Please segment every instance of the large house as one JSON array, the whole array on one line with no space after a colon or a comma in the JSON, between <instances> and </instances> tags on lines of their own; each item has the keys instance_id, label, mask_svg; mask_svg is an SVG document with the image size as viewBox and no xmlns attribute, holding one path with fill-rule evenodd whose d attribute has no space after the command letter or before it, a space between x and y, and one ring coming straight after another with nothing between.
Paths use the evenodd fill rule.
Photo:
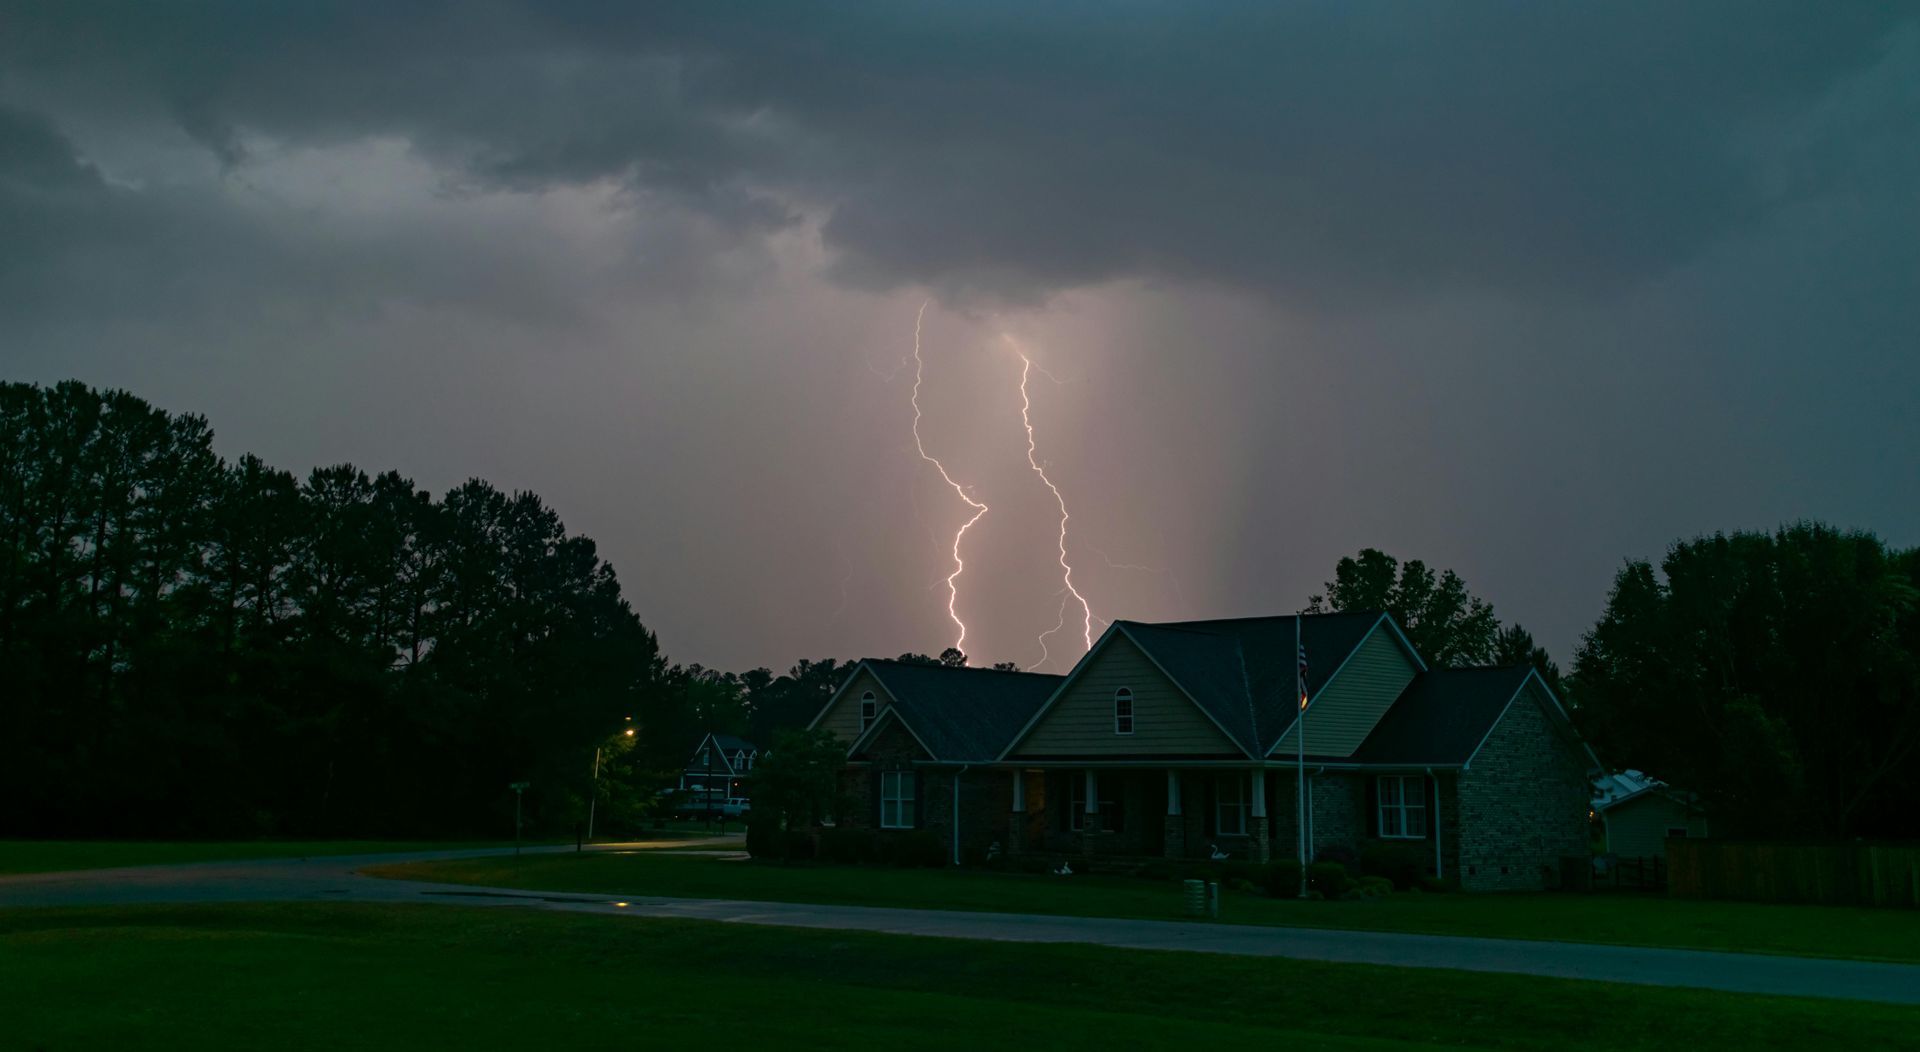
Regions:
<instances>
[{"instance_id":1,"label":"large house","mask_svg":"<svg viewBox=\"0 0 1920 1052\"><path fill-rule=\"evenodd\" d=\"M753 742L731 735L709 732L690 755L683 768L678 787L681 791L699 794L718 800L749 797L753 767L759 756L759 751Z\"/></svg>"},{"instance_id":2,"label":"large house","mask_svg":"<svg viewBox=\"0 0 1920 1052\"><path fill-rule=\"evenodd\" d=\"M1385 613L1340 613L1169 623L1114 622L1066 677L863 660L811 723L848 743L843 825L930 830L951 847L955 862L997 844L1002 852L1143 858L1229 856L1260 861L1294 856L1303 824L1311 853L1377 839L1417 846L1431 873L1476 890L1540 888L1557 879L1563 857L1588 854L1589 779L1599 768L1548 685L1530 667L1431 669ZM1308 666L1305 718L1295 696L1296 655L1304 648ZM1306 800L1297 793L1303 732Z\"/></svg>"}]
</instances>

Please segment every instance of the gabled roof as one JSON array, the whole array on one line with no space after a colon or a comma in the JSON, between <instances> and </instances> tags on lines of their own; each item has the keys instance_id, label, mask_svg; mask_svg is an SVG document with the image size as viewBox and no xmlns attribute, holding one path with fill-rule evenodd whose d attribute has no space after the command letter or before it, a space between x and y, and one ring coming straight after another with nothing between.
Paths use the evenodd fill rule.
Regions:
<instances>
[{"instance_id":1,"label":"gabled roof","mask_svg":"<svg viewBox=\"0 0 1920 1052\"><path fill-rule=\"evenodd\" d=\"M1146 624L1123 622L1129 635L1254 755L1264 755L1294 723L1299 709L1294 698L1297 621L1299 645L1308 651L1308 696L1316 696L1378 624L1393 622L1381 610ZM1234 655L1231 665L1209 667L1207 653L1224 656L1230 646ZM1209 637L1211 644L1196 644L1195 637ZM1407 651L1419 664L1419 657L1408 645Z\"/></svg>"},{"instance_id":2,"label":"gabled roof","mask_svg":"<svg viewBox=\"0 0 1920 1052\"><path fill-rule=\"evenodd\" d=\"M1466 765L1533 673L1529 665L1432 669L1416 675L1351 757L1353 763L1456 767Z\"/></svg>"},{"instance_id":3,"label":"gabled roof","mask_svg":"<svg viewBox=\"0 0 1920 1052\"><path fill-rule=\"evenodd\" d=\"M927 665L872 659L860 663L872 672L893 699L887 710L895 714L937 762L993 762L1060 683L1062 676L965 667ZM855 750L881 727L878 719L854 745Z\"/></svg>"},{"instance_id":4,"label":"gabled roof","mask_svg":"<svg viewBox=\"0 0 1920 1052\"><path fill-rule=\"evenodd\" d=\"M1116 632L1128 638L1238 746L1252 757L1262 756L1297 718L1294 690L1296 632L1309 657L1308 692L1315 696L1377 626L1388 625L1416 664L1425 665L1383 611L1367 611L1155 623L1117 620L1061 684L1059 695Z\"/></svg>"},{"instance_id":5,"label":"gabled roof","mask_svg":"<svg viewBox=\"0 0 1920 1052\"><path fill-rule=\"evenodd\" d=\"M757 752L757 748L751 741L732 735L715 733L710 735L715 745L730 754L743 751L750 754Z\"/></svg>"}]
</instances>

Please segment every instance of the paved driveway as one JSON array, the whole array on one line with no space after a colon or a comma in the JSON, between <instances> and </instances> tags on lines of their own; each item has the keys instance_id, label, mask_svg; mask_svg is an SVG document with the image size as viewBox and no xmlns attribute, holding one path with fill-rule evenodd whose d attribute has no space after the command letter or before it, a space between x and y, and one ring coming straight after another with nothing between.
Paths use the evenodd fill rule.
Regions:
<instances>
[{"instance_id":1,"label":"paved driveway","mask_svg":"<svg viewBox=\"0 0 1920 1052\"><path fill-rule=\"evenodd\" d=\"M1506 973L1775 995L1803 996L1920 1005L1920 965L1554 942L1179 922L691 899L638 895L625 899L370 878L356 871L373 863L474 857L500 853L495 849L158 866L0 877L0 907L308 901L431 903L527 908L910 935L1041 943L1082 943L1134 949L1170 950ZM698 846L678 843L597 846L596 851Z\"/></svg>"}]
</instances>

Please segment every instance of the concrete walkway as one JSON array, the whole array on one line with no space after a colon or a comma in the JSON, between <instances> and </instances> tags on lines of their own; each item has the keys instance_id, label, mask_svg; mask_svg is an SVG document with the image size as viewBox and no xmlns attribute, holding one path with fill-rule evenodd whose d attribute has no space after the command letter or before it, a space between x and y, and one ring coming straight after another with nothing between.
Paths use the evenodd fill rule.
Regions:
<instances>
[{"instance_id":1,"label":"concrete walkway","mask_svg":"<svg viewBox=\"0 0 1920 1052\"><path fill-rule=\"evenodd\" d=\"M499 855L498 849L158 866L0 877L0 908L14 907L308 901L447 904L555 909L578 912L1029 943L1081 943L1132 949L1170 950L1516 974L1749 993L1920 1005L1920 965L1555 942L1181 922L671 898L635 894L627 899L370 878L356 871L376 863ZM701 846L686 841L596 846L594 852Z\"/></svg>"}]
</instances>

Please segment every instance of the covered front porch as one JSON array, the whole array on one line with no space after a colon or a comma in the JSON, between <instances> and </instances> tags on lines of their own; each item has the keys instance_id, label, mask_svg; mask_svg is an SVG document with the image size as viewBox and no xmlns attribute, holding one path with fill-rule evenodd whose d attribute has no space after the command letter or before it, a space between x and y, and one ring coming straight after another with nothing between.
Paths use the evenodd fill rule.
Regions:
<instances>
[{"instance_id":1,"label":"covered front porch","mask_svg":"<svg viewBox=\"0 0 1920 1052\"><path fill-rule=\"evenodd\" d=\"M1216 852L1233 858L1258 862L1295 855L1300 822L1294 770L1263 765L1133 766L1089 764L1021 768L1006 772L1012 787L1007 841L1010 852L1129 858L1212 858Z\"/></svg>"}]
</instances>

